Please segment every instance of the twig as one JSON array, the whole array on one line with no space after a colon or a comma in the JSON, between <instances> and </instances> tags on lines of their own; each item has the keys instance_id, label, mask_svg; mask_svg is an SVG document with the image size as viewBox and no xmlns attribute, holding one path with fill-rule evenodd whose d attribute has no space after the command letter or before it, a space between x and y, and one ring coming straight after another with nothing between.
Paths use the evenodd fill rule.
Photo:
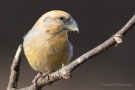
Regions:
<instances>
[{"instance_id":1,"label":"twig","mask_svg":"<svg viewBox=\"0 0 135 90\"><path fill-rule=\"evenodd\" d=\"M134 26L135 22L135 15L134 15L125 26L114 35L103 43L91 50L81 56L72 62L70 64L63 67L59 70L51 74L50 74L44 78L39 78L38 81L38 85L36 88L32 83L31 85L20 89L15 89L18 90L39 90L44 86L50 84L48 83L52 83L58 80L63 78L67 78L72 71L80 65L89 59L99 54L108 48L115 44L117 44L117 45L121 43L122 41L122 36L123 36ZM13 87L14 89L17 87Z\"/></svg>"},{"instance_id":2,"label":"twig","mask_svg":"<svg viewBox=\"0 0 135 90\"><path fill-rule=\"evenodd\" d=\"M20 66L21 61L21 57L22 45L19 45L18 49L14 58L13 61L11 68L11 72L9 82L7 89L8 90L12 90L13 88L17 88L17 84L19 76Z\"/></svg>"}]
</instances>

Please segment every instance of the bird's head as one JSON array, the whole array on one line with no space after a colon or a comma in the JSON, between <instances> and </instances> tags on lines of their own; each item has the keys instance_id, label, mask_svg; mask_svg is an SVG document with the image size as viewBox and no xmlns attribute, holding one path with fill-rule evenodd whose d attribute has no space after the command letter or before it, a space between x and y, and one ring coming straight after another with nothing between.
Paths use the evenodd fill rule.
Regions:
<instances>
[{"instance_id":1,"label":"bird's head","mask_svg":"<svg viewBox=\"0 0 135 90\"><path fill-rule=\"evenodd\" d=\"M73 19L71 15L63 11L58 10L55 10L48 12L41 16L34 26L34 28L37 28L35 29L42 31L40 32L47 34L45 35L51 38L52 37L59 36L64 34L66 35L68 31L75 31L79 32L78 26L77 22Z\"/></svg>"}]
</instances>

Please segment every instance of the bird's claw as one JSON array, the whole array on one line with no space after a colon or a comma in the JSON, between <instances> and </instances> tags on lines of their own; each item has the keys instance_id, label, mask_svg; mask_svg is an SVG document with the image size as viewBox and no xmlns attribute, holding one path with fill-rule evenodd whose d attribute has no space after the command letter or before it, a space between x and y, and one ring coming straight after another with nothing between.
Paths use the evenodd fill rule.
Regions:
<instances>
[{"instance_id":1,"label":"bird's claw","mask_svg":"<svg viewBox=\"0 0 135 90\"><path fill-rule=\"evenodd\" d=\"M41 78L43 79L44 78L52 72L50 71L47 72L42 74Z\"/></svg>"},{"instance_id":2,"label":"bird's claw","mask_svg":"<svg viewBox=\"0 0 135 90\"><path fill-rule=\"evenodd\" d=\"M53 72L49 71L47 72L42 74L41 79L45 78L45 77L51 73ZM49 83L48 86L51 86L52 83Z\"/></svg>"},{"instance_id":3,"label":"bird's claw","mask_svg":"<svg viewBox=\"0 0 135 90\"><path fill-rule=\"evenodd\" d=\"M42 73L40 71L33 80L32 82L36 87L37 85L37 81L42 75Z\"/></svg>"},{"instance_id":4,"label":"bird's claw","mask_svg":"<svg viewBox=\"0 0 135 90\"><path fill-rule=\"evenodd\" d=\"M42 80L44 78L52 72L49 71L45 73L43 73L39 72L36 76L32 82L36 87L38 85L37 82L40 77L41 77ZM49 86L51 85L50 83Z\"/></svg>"}]
</instances>

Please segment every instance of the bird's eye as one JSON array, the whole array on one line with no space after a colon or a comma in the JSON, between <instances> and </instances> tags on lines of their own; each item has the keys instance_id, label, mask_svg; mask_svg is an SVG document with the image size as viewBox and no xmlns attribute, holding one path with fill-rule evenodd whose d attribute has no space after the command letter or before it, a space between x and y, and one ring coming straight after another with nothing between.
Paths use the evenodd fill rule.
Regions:
<instances>
[{"instance_id":1,"label":"bird's eye","mask_svg":"<svg viewBox=\"0 0 135 90\"><path fill-rule=\"evenodd\" d=\"M62 15L60 18L59 16L59 20L63 21L65 19Z\"/></svg>"}]
</instances>

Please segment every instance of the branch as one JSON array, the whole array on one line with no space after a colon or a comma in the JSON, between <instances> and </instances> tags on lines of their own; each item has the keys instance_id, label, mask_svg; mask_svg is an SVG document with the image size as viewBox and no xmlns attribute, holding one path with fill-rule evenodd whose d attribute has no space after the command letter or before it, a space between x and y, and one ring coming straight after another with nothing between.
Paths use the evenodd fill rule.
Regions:
<instances>
[{"instance_id":1,"label":"branch","mask_svg":"<svg viewBox=\"0 0 135 90\"><path fill-rule=\"evenodd\" d=\"M39 90L44 86L54 82L60 79L64 78L68 79L70 75L71 72L80 65L89 59L99 54L110 47L114 45L117 45L121 43L122 41L122 37L134 26L135 22L135 14L121 30L120 30L110 38L103 43L91 50L84 54L78 58L76 59L68 65L67 65L63 67L59 70L53 73L48 75L44 78L40 77L42 78L39 78L37 84L38 82L38 86L37 87L32 84L31 85L20 89L16 89L16 87L11 87L15 89L13 90ZM14 63L13 65L15 65ZM11 71L12 73L12 70Z\"/></svg>"},{"instance_id":2,"label":"branch","mask_svg":"<svg viewBox=\"0 0 135 90\"><path fill-rule=\"evenodd\" d=\"M14 58L13 61L11 68L11 72L9 82L7 89L8 90L12 90L13 88L17 88L17 84L19 76L20 66L21 61L21 57L22 45L19 45L18 49Z\"/></svg>"}]
</instances>

